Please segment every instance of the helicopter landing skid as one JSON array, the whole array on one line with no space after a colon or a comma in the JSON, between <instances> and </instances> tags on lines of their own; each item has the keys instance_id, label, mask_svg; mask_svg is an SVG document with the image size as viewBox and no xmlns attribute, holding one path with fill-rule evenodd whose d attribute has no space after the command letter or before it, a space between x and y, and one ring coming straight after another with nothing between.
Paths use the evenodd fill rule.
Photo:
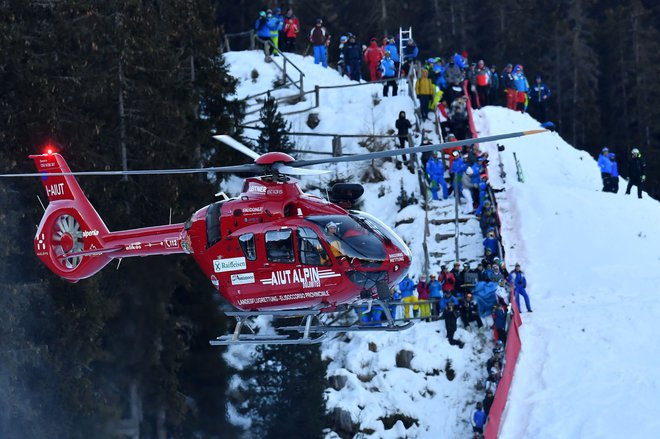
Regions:
<instances>
[{"instance_id":1,"label":"helicopter landing skid","mask_svg":"<svg viewBox=\"0 0 660 439\"><path fill-rule=\"evenodd\" d=\"M233 334L221 336L208 342L214 346L249 344L278 344L282 345L305 344L314 344L322 341L332 334L351 332L380 331L401 331L409 328L415 323L409 320L403 324L397 323L392 317L387 303L377 299L360 300L337 314L330 320L326 322L322 321L319 316L328 314L316 309L304 310L276 311L245 311L227 312L226 315L236 318L236 324ZM274 327L274 332L266 334L255 333L250 324L252 319L264 315L268 315L277 318L301 318L301 325ZM358 321L350 324L337 324L337 322L345 320L354 309L359 312L368 313L374 306L379 306L386 320L382 322L367 324ZM241 333L244 327L248 328L252 333Z\"/></svg>"}]
</instances>

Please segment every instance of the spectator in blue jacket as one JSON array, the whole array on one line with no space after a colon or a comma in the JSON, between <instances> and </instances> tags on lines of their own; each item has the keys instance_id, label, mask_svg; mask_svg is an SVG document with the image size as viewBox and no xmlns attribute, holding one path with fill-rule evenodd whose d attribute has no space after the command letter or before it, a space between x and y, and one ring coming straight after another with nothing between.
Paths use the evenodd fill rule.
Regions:
<instances>
[{"instance_id":1,"label":"spectator in blue jacket","mask_svg":"<svg viewBox=\"0 0 660 439\"><path fill-rule=\"evenodd\" d=\"M461 155L458 151L453 151L454 159L450 169L451 186L448 191L450 195L454 188L454 184L455 180L458 190L458 194L454 195L459 197L459 200L464 199L464 197L462 193L463 189L462 181L464 172L466 171L467 167Z\"/></svg>"},{"instance_id":2,"label":"spectator in blue jacket","mask_svg":"<svg viewBox=\"0 0 660 439\"><path fill-rule=\"evenodd\" d=\"M506 305L499 302L495 307L494 316L494 323L497 334L497 340L501 340L504 345L506 344L506 340L507 334L506 330L507 318L507 313L508 311Z\"/></svg>"},{"instance_id":3,"label":"spectator in blue jacket","mask_svg":"<svg viewBox=\"0 0 660 439\"><path fill-rule=\"evenodd\" d=\"M542 81L541 75L536 74L535 82L529 93L530 112L539 122L546 122L547 118L546 114L547 100L551 95L551 93L549 89Z\"/></svg>"},{"instance_id":4,"label":"spectator in blue jacket","mask_svg":"<svg viewBox=\"0 0 660 439\"><path fill-rule=\"evenodd\" d=\"M524 299L526 307L528 312L532 312L529 297L526 291L526 279L523 272L522 273L520 264L516 264L514 271L511 272L509 276L509 283L514 285L515 298L519 311L520 309L520 296L522 295Z\"/></svg>"},{"instance_id":5,"label":"spectator in blue jacket","mask_svg":"<svg viewBox=\"0 0 660 439\"><path fill-rule=\"evenodd\" d=\"M389 89L391 86L393 90L392 95L397 97L398 88L396 80L396 67L394 62L391 58L391 54L387 51L385 51L384 58L380 61L379 68L381 75L382 79L387 79L387 81L383 87L383 96L386 97L388 96Z\"/></svg>"},{"instance_id":6,"label":"spectator in blue jacket","mask_svg":"<svg viewBox=\"0 0 660 439\"><path fill-rule=\"evenodd\" d=\"M494 231L488 231L486 237L483 241L484 250L489 248L494 256L493 257L499 256L499 251L498 240Z\"/></svg>"},{"instance_id":7,"label":"spectator in blue jacket","mask_svg":"<svg viewBox=\"0 0 660 439\"><path fill-rule=\"evenodd\" d=\"M405 304L404 313L405 318L408 319L412 316L410 311L414 302L417 302L417 299L413 292L415 288L415 282L407 274L404 279L399 283L399 289L401 293L401 298Z\"/></svg>"},{"instance_id":8,"label":"spectator in blue jacket","mask_svg":"<svg viewBox=\"0 0 660 439\"><path fill-rule=\"evenodd\" d=\"M390 305L389 309L392 317L392 319L402 318L401 312L396 310L398 309L402 309L400 305ZM396 288L392 288L391 293L391 297L393 302L398 302L402 300L401 293Z\"/></svg>"},{"instance_id":9,"label":"spectator in blue jacket","mask_svg":"<svg viewBox=\"0 0 660 439\"><path fill-rule=\"evenodd\" d=\"M359 82L361 79L361 72L362 50L360 46L356 41L356 36L349 32L348 37L348 41L343 48L344 60L351 79Z\"/></svg>"},{"instance_id":10,"label":"spectator in blue jacket","mask_svg":"<svg viewBox=\"0 0 660 439\"><path fill-rule=\"evenodd\" d=\"M609 187L610 191L614 193L618 193L619 187L619 179L618 166L616 161L616 157L614 153L609 153L609 158L611 161L610 177L609 182Z\"/></svg>"},{"instance_id":11,"label":"spectator in blue jacket","mask_svg":"<svg viewBox=\"0 0 660 439\"><path fill-rule=\"evenodd\" d=\"M603 184L602 192L610 192L610 182L611 174L612 162L609 157L609 149L606 147L604 147L601 152L598 158L598 166L600 170Z\"/></svg>"},{"instance_id":12,"label":"spectator in blue jacket","mask_svg":"<svg viewBox=\"0 0 660 439\"><path fill-rule=\"evenodd\" d=\"M432 302L432 314L433 318L439 318L439 301L442 297L442 285L440 281L435 277L437 275L431 274L430 279L428 286L429 290L429 296Z\"/></svg>"},{"instance_id":13,"label":"spectator in blue jacket","mask_svg":"<svg viewBox=\"0 0 660 439\"><path fill-rule=\"evenodd\" d=\"M483 428L486 422L486 415L483 409L482 403L478 402L476 406L476 410L473 412L471 422L473 427L473 431L476 432L483 433Z\"/></svg>"},{"instance_id":14,"label":"spectator in blue jacket","mask_svg":"<svg viewBox=\"0 0 660 439\"><path fill-rule=\"evenodd\" d=\"M271 47L268 43L271 39L271 31L277 30L278 23L276 19L273 18L272 14L268 14L264 11L261 11L258 18L255 23L255 30L257 31L257 35L260 41L264 42L264 51L267 57L271 52Z\"/></svg>"},{"instance_id":15,"label":"spectator in blue jacket","mask_svg":"<svg viewBox=\"0 0 660 439\"><path fill-rule=\"evenodd\" d=\"M448 199L448 188L444 178L444 165L442 160L439 156L438 151L434 151L432 156L428 161L426 165L426 169L428 180L430 184L433 200L439 200L438 193L438 186L442 187L443 195L443 199Z\"/></svg>"},{"instance_id":16,"label":"spectator in blue jacket","mask_svg":"<svg viewBox=\"0 0 660 439\"><path fill-rule=\"evenodd\" d=\"M527 94L529 90L529 87L527 79L523 72L523 65L516 65L514 69L513 78L513 86L516 92L516 110L524 113L527 106Z\"/></svg>"},{"instance_id":17,"label":"spectator in blue jacket","mask_svg":"<svg viewBox=\"0 0 660 439\"><path fill-rule=\"evenodd\" d=\"M390 53L390 59L394 62L395 66L396 73L398 73L400 66L400 59L398 51L397 46L393 37L389 37L385 46L384 51Z\"/></svg>"},{"instance_id":18,"label":"spectator in blue jacket","mask_svg":"<svg viewBox=\"0 0 660 439\"><path fill-rule=\"evenodd\" d=\"M416 60L419 53L419 49L413 39L409 39L406 44L402 51L403 70L404 70L406 75L410 74L412 65Z\"/></svg>"},{"instance_id":19,"label":"spectator in blue jacket","mask_svg":"<svg viewBox=\"0 0 660 439\"><path fill-rule=\"evenodd\" d=\"M440 300L439 303L439 311L442 313L450 302L454 304L454 306L458 308L459 304L459 302L457 298L453 295L451 291L444 291L443 295Z\"/></svg>"},{"instance_id":20,"label":"spectator in blue jacket","mask_svg":"<svg viewBox=\"0 0 660 439\"><path fill-rule=\"evenodd\" d=\"M271 29L271 39L275 47L274 52L274 56L278 56L279 52L280 36L283 30L284 26L284 17L281 13L281 8L276 7L272 16L272 18L275 22L274 25L274 29Z\"/></svg>"}]
</instances>

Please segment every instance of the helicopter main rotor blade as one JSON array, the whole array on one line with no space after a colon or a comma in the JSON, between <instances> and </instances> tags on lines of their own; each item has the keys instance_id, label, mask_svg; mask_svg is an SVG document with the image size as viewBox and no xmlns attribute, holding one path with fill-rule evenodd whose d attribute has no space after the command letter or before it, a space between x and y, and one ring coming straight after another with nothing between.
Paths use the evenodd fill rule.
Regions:
<instances>
[{"instance_id":1,"label":"helicopter main rotor blade","mask_svg":"<svg viewBox=\"0 0 660 439\"><path fill-rule=\"evenodd\" d=\"M272 168L281 174L296 176L316 175L320 175L332 172L327 170L306 169L288 166L288 165L279 164L275 164Z\"/></svg>"},{"instance_id":2,"label":"helicopter main rotor blade","mask_svg":"<svg viewBox=\"0 0 660 439\"><path fill-rule=\"evenodd\" d=\"M0 174L0 177L4 177L8 178L15 177L33 177L56 176L122 176L145 175L169 175L184 174L207 173L260 173L264 170L263 166L255 164L248 164L244 165L240 165L220 167L177 169L134 170L120 171L82 171L63 173L33 173L11 174Z\"/></svg>"},{"instance_id":3,"label":"helicopter main rotor blade","mask_svg":"<svg viewBox=\"0 0 660 439\"><path fill-rule=\"evenodd\" d=\"M227 135L217 135L212 137L213 138L248 156L254 159L258 159L261 155L251 149L247 146L239 142L231 137Z\"/></svg>"},{"instance_id":4,"label":"helicopter main rotor blade","mask_svg":"<svg viewBox=\"0 0 660 439\"><path fill-rule=\"evenodd\" d=\"M421 153L431 151L448 149L459 146L488 142L499 140L519 137L547 132L549 130L541 129L489 136L480 138L473 138L439 144L426 145L408 148L391 150L360 154L350 156L334 157L325 159L307 160L296 160L288 165L295 167L309 166L319 164L361 161L370 160L378 158L389 157L412 153Z\"/></svg>"}]
</instances>

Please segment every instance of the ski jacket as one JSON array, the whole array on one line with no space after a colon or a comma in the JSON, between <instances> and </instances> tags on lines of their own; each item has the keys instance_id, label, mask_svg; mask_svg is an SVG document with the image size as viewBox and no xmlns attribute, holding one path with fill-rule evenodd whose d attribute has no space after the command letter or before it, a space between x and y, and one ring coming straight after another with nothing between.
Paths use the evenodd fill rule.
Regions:
<instances>
[{"instance_id":1,"label":"ski jacket","mask_svg":"<svg viewBox=\"0 0 660 439\"><path fill-rule=\"evenodd\" d=\"M396 44L390 43L388 43L385 47L385 51L389 51L391 60L395 62L399 62L400 60Z\"/></svg>"},{"instance_id":2,"label":"ski jacket","mask_svg":"<svg viewBox=\"0 0 660 439\"><path fill-rule=\"evenodd\" d=\"M521 271L515 271L515 270L509 274L509 283L513 283L515 290L519 291L522 290L524 291L526 287L526 279L523 272Z\"/></svg>"},{"instance_id":3,"label":"ski jacket","mask_svg":"<svg viewBox=\"0 0 660 439\"><path fill-rule=\"evenodd\" d=\"M364 58L365 62L372 64L378 64L383 57L383 50L379 47L375 41L372 41L369 47L365 50L364 54Z\"/></svg>"},{"instance_id":4,"label":"ski jacket","mask_svg":"<svg viewBox=\"0 0 660 439\"><path fill-rule=\"evenodd\" d=\"M403 60L406 61L411 61L416 59L418 55L419 50L415 43L410 45L406 45L403 49Z\"/></svg>"},{"instance_id":5,"label":"ski jacket","mask_svg":"<svg viewBox=\"0 0 660 439\"><path fill-rule=\"evenodd\" d=\"M433 96L435 91L435 87L431 80L428 77L428 70L422 68L421 77L417 81L415 85L415 89L417 96L422 95L426 95Z\"/></svg>"},{"instance_id":6,"label":"ski jacket","mask_svg":"<svg viewBox=\"0 0 660 439\"><path fill-rule=\"evenodd\" d=\"M613 178L619 177L617 161L611 160L611 164L610 173Z\"/></svg>"},{"instance_id":7,"label":"ski jacket","mask_svg":"<svg viewBox=\"0 0 660 439\"><path fill-rule=\"evenodd\" d=\"M413 292L415 285L414 281L409 277L407 275L399 284L399 289L401 293L402 298L409 297L413 295Z\"/></svg>"},{"instance_id":8,"label":"ski jacket","mask_svg":"<svg viewBox=\"0 0 660 439\"><path fill-rule=\"evenodd\" d=\"M499 85L500 79L498 73L494 71L491 71L490 78L490 88L494 90L498 90L499 89Z\"/></svg>"},{"instance_id":9,"label":"ski jacket","mask_svg":"<svg viewBox=\"0 0 660 439\"><path fill-rule=\"evenodd\" d=\"M397 134L401 136L405 136L409 133L409 129L412 128L411 122L409 121L404 117L399 117L396 121L395 125L397 129L398 133Z\"/></svg>"},{"instance_id":10,"label":"ski jacket","mask_svg":"<svg viewBox=\"0 0 660 439\"><path fill-rule=\"evenodd\" d=\"M629 177L632 179L639 180L641 176L645 175L645 169L646 165L644 160L640 157L633 157L629 162Z\"/></svg>"},{"instance_id":11,"label":"ski jacket","mask_svg":"<svg viewBox=\"0 0 660 439\"><path fill-rule=\"evenodd\" d=\"M345 61L350 64L350 63L361 60L361 54L362 50L359 44L355 42L349 42L344 45L343 52Z\"/></svg>"},{"instance_id":12,"label":"ski jacket","mask_svg":"<svg viewBox=\"0 0 660 439\"><path fill-rule=\"evenodd\" d=\"M451 302L453 303L455 307L458 307L458 300L452 294L448 297L445 295L440 298L439 304L440 310L444 311L446 308L448 303Z\"/></svg>"},{"instance_id":13,"label":"ski jacket","mask_svg":"<svg viewBox=\"0 0 660 439\"><path fill-rule=\"evenodd\" d=\"M462 56L458 54L454 54L453 56L453 60L456 66L457 65L460 69L464 69L466 66Z\"/></svg>"},{"instance_id":14,"label":"ski jacket","mask_svg":"<svg viewBox=\"0 0 660 439\"><path fill-rule=\"evenodd\" d=\"M266 17L259 17L255 23L255 29L257 32L258 37L263 38L271 38L271 30L278 28L277 27L277 21L271 17L270 19Z\"/></svg>"},{"instance_id":15,"label":"ski jacket","mask_svg":"<svg viewBox=\"0 0 660 439\"><path fill-rule=\"evenodd\" d=\"M486 415L484 411L482 410L476 410L473 412L472 421L472 425L473 427L482 428L484 427L486 420Z\"/></svg>"},{"instance_id":16,"label":"ski jacket","mask_svg":"<svg viewBox=\"0 0 660 439\"><path fill-rule=\"evenodd\" d=\"M476 72L476 85L481 86L487 86L491 83L490 73L489 69L484 66L483 68L478 68Z\"/></svg>"},{"instance_id":17,"label":"ski jacket","mask_svg":"<svg viewBox=\"0 0 660 439\"><path fill-rule=\"evenodd\" d=\"M442 286L443 292L448 291L453 293L455 286L456 279L454 273L450 272L442 272L440 276L440 279L442 283Z\"/></svg>"},{"instance_id":18,"label":"ski jacket","mask_svg":"<svg viewBox=\"0 0 660 439\"><path fill-rule=\"evenodd\" d=\"M497 238L492 238L488 237L483 240L483 243L484 249L487 248L491 249L492 253L494 254L498 254L498 242Z\"/></svg>"},{"instance_id":19,"label":"ski jacket","mask_svg":"<svg viewBox=\"0 0 660 439\"><path fill-rule=\"evenodd\" d=\"M329 40L329 36L325 27L314 26L311 30L309 35L309 39L313 46L317 46L326 45Z\"/></svg>"},{"instance_id":20,"label":"ski jacket","mask_svg":"<svg viewBox=\"0 0 660 439\"><path fill-rule=\"evenodd\" d=\"M282 31L284 26L284 17L280 14L278 15L273 15L272 19L273 18L275 22L274 24L275 26L271 30L271 37L276 37L279 35L279 31Z\"/></svg>"},{"instance_id":21,"label":"ski jacket","mask_svg":"<svg viewBox=\"0 0 660 439\"><path fill-rule=\"evenodd\" d=\"M426 165L426 171L428 175L431 180L439 180L444 178L444 166L441 158L437 157L438 158L431 157L428 161Z\"/></svg>"},{"instance_id":22,"label":"ski jacket","mask_svg":"<svg viewBox=\"0 0 660 439\"><path fill-rule=\"evenodd\" d=\"M380 62L379 68L381 71L383 78L392 78L396 76L396 72L395 65L394 61L390 58L384 57Z\"/></svg>"},{"instance_id":23,"label":"ski jacket","mask_svg":"<svg viewBox=\"0 0 660 439\"><path fill-rule=\"evenodd\" d=\"M509 292L506 287L497 285L496 293L497 297L501 299L505 303L509 304Z\"/></svg>"},{"instance_id":24,"label":"ski jacket","mask_svg":"<svg viewBox=\"0 0 660 439\"><path fill-rule=\"evenodd\" d=\"M431 280L428 285L429 289L429 294L431 298L438 298L442 297L442 285L440 281L436 280Z\"/></svg>"},{"instance_id":25,"label":"ski jacket","mask_svg":"<svg viewBox=\"0 0 660 439\"><path fill-rule=\"evenodd\" d=\"M464 162L462 158L463 157L459 157L455 159L454 160L451 166L451 171L452 173L456 173L460 175L464 173L464 172L467 167Z\"/></svg>"},{"instance_id":26,"label":"ski jacket","mask_svg":"<svg viewBox=\"0 0 660 439\"><path fill-rule=\"evenodd\" d=\"M532 102L537 103L541 103L548 99L547 98L551 96L551 92L550 91L545 84L541 83L542 84L535 83L531 88L529 95Z\"/></svg>"},{"instance_id":27,"label":"ski jacket","mask_svg":"<svg viewBox=\"0 0 660 439\"><path fill-rule=\"evenodd\" d=\"M516 91L521 92L526 92L530 89L529 88L527 80L525 76L522 72L518 72L520 73L515 73L513 76L513 87Z\"/></svg>"},{"instance_id":28,"label":"ski jacket","mask_svg":"<svg viewBox=\"0 0 660 439\"><path fill-rule=\"evenodd\" d=\"M601 172L602 173L611 173L611 169L612 163L607 154L600 154L598 160L598 165Z\"/></svg>"},{"instance_id":29,"label":"ski jacket","mask_svg":"<svg viewBox=\"0 0 660 439\"><path fill-rule=\"evenodd\" d=\"M421 300L428 300L429 296L429 286L425 281L421 281L417 283L416 287L418 294L418 298Z\"/></svg>"},{"instance_id":30,"label":"ski jacket","mask_svg":"<svg viewBox=\"0 0 660 439\"><path fill-rule=\"evenodd\" d=\"M284 23L284 27L283 29L285 37L290 38L296 38L300 30L299 20L295 15L290 17L285 17Z\"/></svg>"},{"instance_id":31,"label":"ski jacket","mask_svg":"<svg viewBox=\"0 0 660 439\"><path fill-rule=\"evenodd\" d=\"M498 307L494 314L494 323L496 328L501 330L505 330L506 328L507 315L506 311L505 311L499 307Z\"/></svg>"},{"instance_id":32,"label":"ski jacket","mask_svg":"<svg viewBox=\"0 0 660 439\"><path fill-rule=\"evenodd\" d=\"M444 78L447 84L451 85L460 83L463 79L463 73L460 67L454 63L450 63L445 67L444 74Z\"/></svg>"}]
</instances>

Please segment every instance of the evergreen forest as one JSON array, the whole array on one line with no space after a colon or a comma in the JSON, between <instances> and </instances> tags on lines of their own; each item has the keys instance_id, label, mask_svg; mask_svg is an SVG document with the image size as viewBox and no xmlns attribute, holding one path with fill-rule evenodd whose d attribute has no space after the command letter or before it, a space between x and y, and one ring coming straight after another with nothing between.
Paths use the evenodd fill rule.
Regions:
<instances>
[{"instance_id":1,"label":"evergreen forest","mask_svg":"<svg viewBox=\"0 0 660 439\"><path fill-rule=\"evenodd\" d=\"M570 143L595 155L604 146L617 153L624 177L630 149L638 146L647 162L647 191L660 199L660 82L654 81L660 72L660 4L649 0L463 1L441 0L294 1L282 2L199 0L1 0L0 9L0 172L34 172L29 156L49 145L65 156L72 170L120 170L154 168L186 168L235 164L245 160L216 144L210 133L241 134L242 104L229 98L236 86L217 48L224 35L250 30L261 9L292 6L302 25L298 51L306 51L306 35L316 17L322 17L334 39L351 30L366 44L370 36L395 35L400 26L412 26L422 59L466 50L472 59L484 58L488 64L523 63L529 76L541 73L554 94L548 111L560 134ZM0 181L0 369L0 438L232 438L241 434L224 417L230 371L219 350L207 342L232 326L220 311L221 300L191 259L182 256L134 258L75 285L55 277L34 255L33 236L43 209L35 195L43 196L39 182L28 178ZM257 437L293 437L302 430L319 437L324 427L322 393L325 377L317 349L263 348L280 375L256 365L250 376L254 401ZM197 175L186 176L89 177L79 181L111 231L185 221L194 211L212 202L221 182ZM285 150L292 147L284 132L265 132L261 147ZM279 121L276 107L266 107L261 117ZM310 364L303 370L295 366L303 362Z\"/></svg>"}]
</instances>

